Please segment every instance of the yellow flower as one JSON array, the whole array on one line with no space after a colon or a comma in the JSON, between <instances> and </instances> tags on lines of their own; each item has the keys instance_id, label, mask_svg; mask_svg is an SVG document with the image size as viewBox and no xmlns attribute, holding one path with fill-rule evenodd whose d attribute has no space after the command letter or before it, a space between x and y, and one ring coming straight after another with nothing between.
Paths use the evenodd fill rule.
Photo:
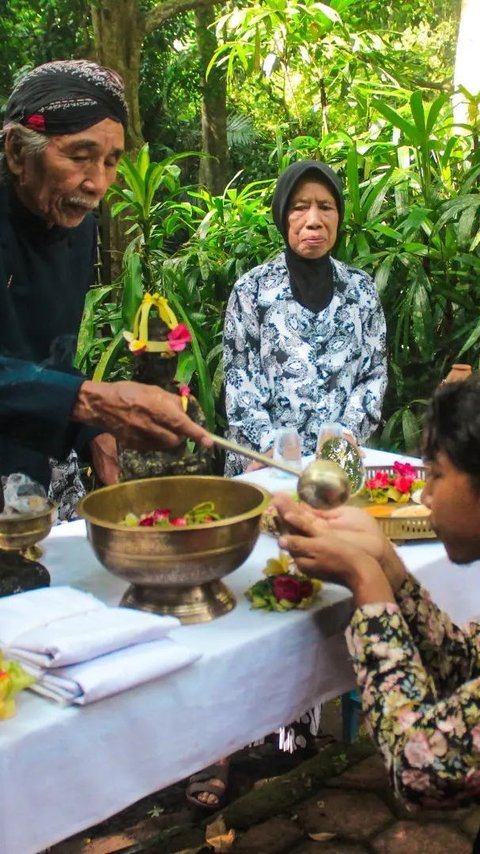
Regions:
<instances>
[{"instance_id":1,"label":"yellow flower","mask_svg":"<svg viewBox=\"0 0 480 854\"><path fill-rule=\"evenodd\" d=\"M288 573L291 561L290 555L286 552L280 551L278 557L269 559L264 570L264 574L268 577Z\"/></svg>"},{"instance_id":2,"label":"yellow flower","mask_svg":"<svg viewBox=\"0 0 480 854\"><path fill-rule=\"evenodd\" d=\"M315 596L321 589L323 585L322 581L318 579L314 578L309 578L313 588L313 596Z\"/></svg>"},{"instance_id":3,"label":"yellow flower","mask_svg":"<svg viewBox=\"0 0 480 854\"><path fill-rule=\"evenodd\" d=\"M33 683L35 679L25 672L17 662L4 660L0 651L0 720L4 720L13 716L16 710L15 703L15 695L19 692Z\"/></svg>"},{"instance_id":4,"label":"yellow flower","mask_svg":"<svg viewBox=\"0 0 480 854\"><path fill-rule=\"evenodd\" d=\"M128 347L131 352L135 355L145 351L147 346L147 342L135 338L132 333L125 331L123 335L125 339L128 343Z\"/></svg>"}]
</instances>

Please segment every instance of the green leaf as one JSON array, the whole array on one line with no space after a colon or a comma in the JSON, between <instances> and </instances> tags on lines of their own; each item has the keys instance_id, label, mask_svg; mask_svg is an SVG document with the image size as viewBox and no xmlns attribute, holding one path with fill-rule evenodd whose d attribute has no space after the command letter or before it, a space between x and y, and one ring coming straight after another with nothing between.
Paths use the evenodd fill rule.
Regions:
<instances>
[{"instance_id":1,"label":"green leaf","mask_svg":"<svg viewBox=\"0 0 480 854\"><path fill-rule=\"evenodd\" d=\"M143 206L145 194L145 187L144 182L136 166L127 155L124 155L121 160L118 167L118 171L123 177L129 188L133 191L136 201Z\"/></svg>"},{"instance_id":2,"label":"green leaf","mask_svg":"<svg viewBox=\"0 0 480 854\"><path fill-rule=\"evenodd\" d=\"M395 127L399 128L403 133L406 139L415 145L421 145L421 137L416 126L404 119L402 115L378 99L374 98L372 100L372 106Z\"/></svg>"},{"instance_id":3,"label":"green leaf","mask_svg":"<svg viewBox=\"0 0 480 854\"><path fill-rule=\"evenodd\" d=\"M460 216L458 223L458 241L461 246L464 246L470 240L472 233L472 229L477 216L477 208L472 205L465 209ZM480 207L480 199L479 201L479 209Z\"/></svg>"},{"instance_id":4,"label":"green leaf","mask_svg":"<svg viewBox=\"0 0 480 854\"><path fill-rule=\"evenodd\" d=\"M422 358L426 360L432 357L431 349L431 345L433 338L433 332L431 318L431 311L428 296L426 289L422 283L418 281L415 291L413 303L413 311L412 322L415 341Z\"/></svg>"},{"instance_id":5,"label":"green leaf","mask_svg":"<svg viewBox=\"0 0 480 854\"><path fill-rule=\"evenodd\" d=\"M205 360L202 355L197 336L190 322L188 315L174 293L170 289L168 297L178 317L180 317L190 331L192 338L191 345L198 377L199 393L199 401L204 413L206 420L208 429L214 432L215 426L215 414L213 397L210 377Z\"/></svg>"},{"instance_id":6,"label":"green leaf","mask_svg":"<svg viewBox=\"0 0 480 854\"><path fill-rule=\"evenodd\" d=\"M361 224L363 220L360 202L360 195L358 177L358 159L355 147L351 147L347 154L347 169L348 191L350 202L352 206L353 214L356 223Z\"/></svg>"},{"instance_id":7,"label":"green leaf","mask_svg":"<svg viewBox=\"0 0 480 854\"><path fill-rule=\"evenodd\" d=\"M377 268L375 272L375 281L380 297L388 283L392 266L395 259L395 255L390 255L384 259L384 260Z\"/></svg>"},{"instance_id":8,"label":"green leaf","mask_svg":"<svg viewBox=\"0 0 480 854\"><path fill-rule=\"evenodd\" d=\"M449 95L445 93L436 98L430 106L428 112L425 129L427 134L431 135L438 117L442 109L449 101Z\"/></svg>"},{"instance_id":9,"label":"green leaf","mask_svg":"<svg viewBox=\"0 0 480 854\"><path fill-rule=\"evenodd\" d=\"M123 280L123 288L121 308L121 317L124 330L132 331L135 315L143 299L144 291L142 277L142 264L140 256L137 252L131 252L126 259L126 265Z\"/></svg>"},{"instance_id":10,"label":"green leaf","mask_svg":"<svg viewBox=\"0 0 480 854\"><path fill-rule=\"evenodd\" d=\"M91 347L91 343L95 333L95 311L99 303L102 302L106 295L114 289L114 285L105 285L107 286L96 287L89 290L86 295L83 315L78 338L76 355L75 360L75 366L80 369L84 359Z\"/></svg>"},{"instance_id":11,"label":"green leaf","mask_svg":"<svg viewBox=\"0 0 480 854\"><path fill-rule=\"evenodd\" d=\"M421 427L418 421L413 414L410 409L405 409L402 414L402 427L406 450L411 451L418 452L418 447L421 431Z\"/></svg>"},{"instance_id":12,"label":"green leaf","mask_svg":"<svg viewBox=\"0 0 480 854\"><path fill-rule=\"evenodd\" d=\"M145 143L140 150L137 157L137 163L136 165L139 176L144 181L150 164L150 160L149 147L148 143Z\"/></svg>"},{"instance_id":13,"label":"green leaf","mask_svg":"<svg viewBox=\"0 0 480 854\"><path fill-rule=\"evenodd\" d=\"M470 335L460 350L458 355L460 356L467 351L476 344L480 339L480 320L472 331Z\"/></svg>"},{"instance_id":14,"label":"green leaf","mask_svg":"<svg viewBox=\"0 0 480 854\"><path fill-rule=\"evenodd\" d=\"M423 96L421 91L418 90L412 94L410 100L410 105L412 114L420 139L425 139L426 132L425 116L423 102Z\"/></svg>"},{"instance_id":15,"label":"green leaf","mask_svg":"<svg viewBox=\"0 0 480 854\"><path fill-rule=\"evenodd\" d=\"M123 336L123 331L119 331L102 355L94 372L92 380L97 382L104 381L108 378L110 372L114 367L121 349L125 347L125 342Z\"/></svg>"}]
</instances>

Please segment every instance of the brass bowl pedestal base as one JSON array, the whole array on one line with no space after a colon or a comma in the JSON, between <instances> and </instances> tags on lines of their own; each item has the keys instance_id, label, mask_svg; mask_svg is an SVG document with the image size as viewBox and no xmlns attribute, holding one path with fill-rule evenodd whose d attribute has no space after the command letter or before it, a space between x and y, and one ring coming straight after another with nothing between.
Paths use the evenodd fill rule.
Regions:
<instances>
[{"instance_id":1,"label":"brass bowl pedestal base","mask_svg":"<svg viewBox=\"0 0 480 854\"><path fill-rule=\"evenodd\" d=\"M168 587L143 585L130 585L123 597L120 604L125 607L129 607L155 613L175 616L184 624L190 624L208 622L229 612L235 607L235 599L225 584L217 579L203 584L189 587L181 586L172 586Z\"/></svg>"}]
</instances>

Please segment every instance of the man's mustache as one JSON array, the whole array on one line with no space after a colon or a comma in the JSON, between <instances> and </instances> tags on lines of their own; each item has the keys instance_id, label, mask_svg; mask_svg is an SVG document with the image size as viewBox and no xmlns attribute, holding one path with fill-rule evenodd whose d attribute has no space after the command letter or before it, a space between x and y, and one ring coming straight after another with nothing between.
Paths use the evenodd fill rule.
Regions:
<instances>
[{"instance_id":1,"label":"man's mustache","mask_svg":"<svg viewBox=\"0 0 480 854\"><path fill-rule=\"evenodd\" d=\"M92 201L92 199L76 196L72 196L67 199L67 203L85 208L92 211L98 208L100 200Z\"/></svg>"}]
</instances>

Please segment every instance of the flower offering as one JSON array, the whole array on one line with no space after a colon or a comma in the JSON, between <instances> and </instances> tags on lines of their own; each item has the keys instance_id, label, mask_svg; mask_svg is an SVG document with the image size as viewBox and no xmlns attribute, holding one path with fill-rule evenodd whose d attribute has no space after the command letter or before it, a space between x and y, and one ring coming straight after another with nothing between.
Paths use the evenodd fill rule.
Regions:
<instances>
[{"instance_id":1,"label":"flower offering","mask_svg":"<svg viewBox=\"0 0 480 854\"><path fill-rule=\"evenodd\" d=\"M413 493L425 487L425 481L418 478L414 466L408 463L403 463L396 461L393 465L393 473L382 471L377 472L374 477L368 479L362 492L370 501L376 504L387 504L388 502L407 503L411 501Z\"/></svg>"},{"instance_id":2,"label":"flower offering","mask_svg":"<svg viewBox=\"0 0 480 854\"><path fill-rule=\"evenodd\" d=\"M222 518L216 510L214 502L206 501L194 506L193 508L182 515L175 515L170 508L157 508L148 513L139 516L132 512L126 514L120 524L126 527L142 527L167 528L184 527L197 524L204 524L220 520Z\"/></svg>"},{"instance_id":3,"label":"flower offering","mask_svg":"<svg viewBox=\"0 0 480 854\"><path fill-rule=\"evenodd\" d=\"M296 571L294 563L288 554L281 551L277 559L269 559L263 572L266 577L257 582L248 589L245 594L252 607L269 611L288 611L294 609L306 609L312 604L321 588L322 584L319 580L310 578Z\"/></svg>"},{"instance_id":4,"label":"flower offering","mask_svg":"<svg viewBox=\"0 0 480 854\"><path fill-rule=\"evenodd\" d=\"M5 660L0 651L0 721L14 716L16 712L15 697L17 693L33 684L36 679L27 673L18 662Z\"/></svg>"},{"instance_id":5,"label":"flower offering","mask_svg":"<svg viewBox=\"0 0 480 854\"><path fill-rule=\"evenodd\" d=\"M158 294L152 294L146 293L135 316L132 331L124 331L123 335L128 344L129 350L137 356L144 352L159 353L166 358L172 357L177 353L183 351L191 341L191 334L185 324L179 323L166 298ZM160 319L165 323L169 330L166 341L151 341L148 337L148 320L151 309L156 311Z\"/></svg>"}]
</instances>

